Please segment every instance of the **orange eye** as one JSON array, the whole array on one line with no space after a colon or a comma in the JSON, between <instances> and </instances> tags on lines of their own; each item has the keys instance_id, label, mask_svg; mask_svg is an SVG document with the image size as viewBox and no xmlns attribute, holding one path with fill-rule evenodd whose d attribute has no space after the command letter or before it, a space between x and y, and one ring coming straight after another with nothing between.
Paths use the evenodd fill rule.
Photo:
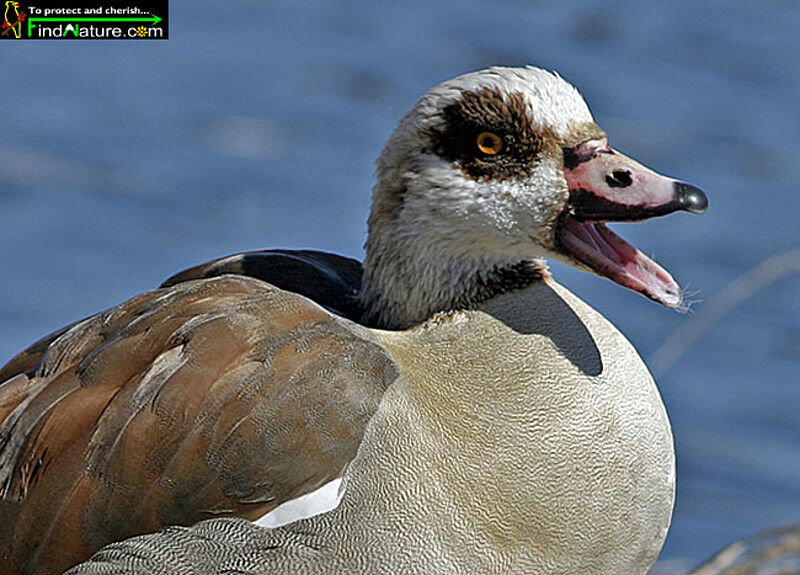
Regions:
<instances>
[{"instance_id":1,"label":"orange eye","mask_svg":"<svg viewBox=\"0 0 800 575\"><path fill-rule=\"evenodd\" d=\"M490 132L481 132L477 137L476 141L478 149L483 153L489 155L497 155L502 149L503 143L500 137L494 133Z\"/></svg>"}]
</instances>

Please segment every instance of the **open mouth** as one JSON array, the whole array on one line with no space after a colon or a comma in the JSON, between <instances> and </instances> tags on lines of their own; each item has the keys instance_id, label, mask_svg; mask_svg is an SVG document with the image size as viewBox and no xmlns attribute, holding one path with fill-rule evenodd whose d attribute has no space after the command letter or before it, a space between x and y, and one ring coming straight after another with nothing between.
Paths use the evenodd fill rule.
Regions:
<instances>
[{"instance_id":1,"label":"open mouth","mask_svg":"<svg viewBox=\"0 0 800 575\"><path fill-rule=\"evenodd\" d=\"M680 308L683 303L682 291L677 283L665 269L614 233L604 223L616 221L640 221L680 211L702 213L708 208L708 201L704 193L695 186L658 174L608 146L605 138L586 142L574 148L565 150L565 176L569 189L569 201L560 218L555 236L557 249L571 260L596 273L670 308Z\"/></svg>"},{"instance_id":2,"label":"open mouth","mask_svg":"<svg viewBox=\"0 0 800 575\"><path fill-rule=\"evenodd\" d=\"M643 295L670 308L680 308L683 302L682 290L669 273L657 263L614 233L605 224L598 222L580 222L569 214L564 214L556 234L556 238L559 248L567 255L589 268L595 273Z\"/></svg>"}]
</instances>

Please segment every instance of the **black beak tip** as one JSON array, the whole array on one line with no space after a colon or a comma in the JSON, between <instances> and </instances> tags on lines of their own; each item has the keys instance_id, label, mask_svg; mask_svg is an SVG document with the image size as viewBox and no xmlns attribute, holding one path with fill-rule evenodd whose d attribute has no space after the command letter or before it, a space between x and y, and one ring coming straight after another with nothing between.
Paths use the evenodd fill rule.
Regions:
<instances>
[{"instance_id":1,"label":"black beak tip","mask_svg":"<svg viewBox=\"0 0 800 575\"><path fill-rule=\"evenodd\" d=\"M693 185L682 182L675 182L674 186L676 197L680 203L683 209L692 213L700 214L706 211L709 203L707 197L703 191Z\"/></svg>"}]
</instances>

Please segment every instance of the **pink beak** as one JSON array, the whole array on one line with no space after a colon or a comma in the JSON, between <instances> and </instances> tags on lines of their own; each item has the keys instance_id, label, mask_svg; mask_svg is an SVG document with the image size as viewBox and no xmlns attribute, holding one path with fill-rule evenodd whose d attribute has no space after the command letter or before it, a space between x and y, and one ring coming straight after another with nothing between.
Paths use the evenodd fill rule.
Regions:
<instances>
[{"instance_id":1,"label":"pink beak","mask_svg":"<svg viewBox=\"0 0 800 575\"><path fill-rule=\"evenodd\" d=\"M596 151L582 150L583 145L565 152L565 175L570 188L572 215L577 221L638 221L682 210L702 214L708 207L707 197L699 188L659 174L623 154L607 147Z\"/></svg>"},{"instance_id":2,"label":"pink beak","mask_svg":"<svg viewBox=\"0 0 800 575\"><path fill-rule=\"evenodd\" d=\"M683 300L681 289L669 273L651 259L612 232L603 222L624 221L639 221L681 210L702 214L708 207L707 197L699 188L656 173L623 154L607 147L605 140L594 140L564 151L564 172L570 191L568 204L562 215L556 235L558 249L568 257L591 270L668 307L681 308Z\"/></svg>"}]
</instances>

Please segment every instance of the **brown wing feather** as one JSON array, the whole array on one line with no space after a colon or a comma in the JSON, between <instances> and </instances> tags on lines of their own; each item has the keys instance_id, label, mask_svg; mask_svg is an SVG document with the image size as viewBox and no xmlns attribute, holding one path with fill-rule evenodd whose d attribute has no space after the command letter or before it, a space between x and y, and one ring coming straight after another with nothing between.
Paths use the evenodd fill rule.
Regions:
<instances>
[{"instance_id":1,"label":"brown wing feather","mask_svg":"<svg viewBox=\"0 0 800 575\"><path fill-rule=\"evenodd\" d=\"M42 356L52 342L76 324L71 324L39 340L21 352L0 369L0 382L4 382L19 374L24 374L35 369Z\"/></svg>"},{"instance_id":2,"label":"brown wing feather","mask_svg":"<svg viewBox=\"0 0 800 575\"><path fill-rule=\"evenodd\" d=\"M162 288L187 281L231 274L252 277L268 282L279 288L303 295L336 314L361 323L365 312L357 296L361 286L363 270L361 263L356 260L330 253L310 250L280 250L275 249L244 252L206 262L173 275L163 283Z\"/></svg>"},{"instance_id":3,"label":"brown wing feather","mask_svg":"<svg viewBox=\"0 0 800 575\"><path fill-rule=\"evenodd\" d=\"M390 359L381 348L357 335L347 323L301 296L247 277L226 276L184 283L144 294L74 325L32 346L1 371L11 378L0 386L0 573L57 573L83 560L105 544L174 524L188 525L216 515L234 515L253 518L340 475L356 451L364 429L386 387L396 375Z\"/></svg>"}]
</instances>

